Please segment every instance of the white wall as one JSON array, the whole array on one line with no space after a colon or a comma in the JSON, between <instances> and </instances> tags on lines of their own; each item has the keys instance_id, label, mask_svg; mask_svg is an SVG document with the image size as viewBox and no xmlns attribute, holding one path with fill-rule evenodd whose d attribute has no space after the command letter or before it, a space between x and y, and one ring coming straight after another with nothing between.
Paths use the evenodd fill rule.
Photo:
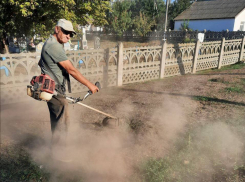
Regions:
<instances>
[{"instance_id":1,"label":"white wall","mask_svg":"<svg viewBox=\"0 0 245 182\"><path fill-rule=\"evenodd\" d=\"M238 14L235 18L234 32L235 31L240 30L240 26L241 22L245 22L245 8L243 11ZM243 31L245 31L245 26L244 29Z\"/></svg>"},{"instance_id":2,"label":"white wall","mask_svg":"<svg viewBox=\"0 0 245 182\"><path fill-rule=\"evenodd\" d=\"M204 29L212 31L218 31L227 30L233 31L234 27L234 25L235 19L215 19L211 20L189 20L189 27L194 30L196 30L203 31ZM175 21L174 31L175 30L179 30L181 26L181 24L185 21Z\"/></svg>"}]
</instances>

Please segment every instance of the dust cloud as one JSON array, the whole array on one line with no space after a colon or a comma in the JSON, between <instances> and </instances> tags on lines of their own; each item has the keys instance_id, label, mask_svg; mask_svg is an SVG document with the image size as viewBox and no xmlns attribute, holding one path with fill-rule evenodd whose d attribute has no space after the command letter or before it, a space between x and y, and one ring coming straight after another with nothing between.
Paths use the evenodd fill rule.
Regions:
<instances>
[{"instance_id":1,"label":"dust cloud","mask_svg":"<svg viewBox=\"0 0 245 182\"><path fill-rule=\"evenodd\" d=\"M89 182L98 181L106 182L111 181L131 181L137 167L141 162L149 157L164 157L164 156L173 144L172 143L183 130L187 121L183 115L185 115L182 108L175 102L177 101L168 98L164 99L163 104L160 108L151 113L148 121L139 121L143 123L140 127L139 132L136 134L130 126L130 121L134 119L134 120L138 121L135 117L135 114L139 108L128 98L123 100L116 107L116 115L125 122L119 126L111 127L104 127L102 128L94 126L84 128L78 123L71 123L65 146L55 150L50 146L40 146L31 150L31 153L35 161L48 168L52 175L52 181L61 181L60 175L64 181L71 180L71 176L77 177Z\"/></svg>"},{"instance_id":2,"label":"dust cloud","mask_svg":"<svg viewBox=\"0 0 245 182\"><path fill-rule=\"evenodd\" d=\"M193 173L199 174L196 181L200 181L204 179L208 181L212 181L212 177L215 175L222 175L221 169L229 174L231 170L234 171L234 166L242 165L243 161L242 159L242 155L244 151L244 145L241 139L233 128L226 124L221 122L214 123L208 124L202 127L197 129L193 134L193 138L191 144L194 150L185 157L188 159L189 165L197 167L193 171Z\"/></svg>"},{"instance_id":3,"label":"dust cloud","mask_svg":"<svg viewBox=\"0 0 245 182\"><path fill-rule=\"evenodd\" d=\"M49 172L51 173L51 182L71 181L74 179L81 179L82 181L91 182L97 181L106 182L115 181L119 182L132 181L132 177L137 173L138 166L145 160L151 157L158 158L162 158L167 155L170 155L178 139L187 131L188 119L188 114L197 106L188 98L176 98L164 96L162 104L151 113L148 113L150 120L144 120L138 133L134 132L130 125L132 119L139 121L135 116L139 108L128 98L123 100L116 107L116 115L125 121L123 125L112 127L99 127L91 124L91 127L85 127L80 123L71 123L69 131L64 145L57 148L52 148L50 131L49 127L38 126L43 129L39 132L34 129L36 126L32 125L37 115L32 117L30 122L24 123L27 114L39 113L47 115L47 108L38 111L21 109L17 112L22 112L22 116L16 112L12 118L18 116L19 120L19 126L24 125L21 127L11 125L4 122L6 133L10 138L17 139L20 143L25 141L29 151L34 160ZM196 130L191 141L191 145L195 150L182 158L181 161L187 161L188 165L199 166L194 169L196 176L201 176L204 170L207 179L211 178L214 171L214 162L218 162L222 161L222 165L227 169L232 167L235 161L239 161L241 158L243 144L234 131L226 124L220 122L207 125ZM21 137L15 132L9 133L14 128L19 131L23 130ZM31 141L26 139L35 136L36 140ZM136 177L135 181L142 181L140 177ZM30 142L35 144L30 147ZM29 124L31 129L27 129ZM183 179L187 181L191 179Z\"/></svg>"}]
</instances>

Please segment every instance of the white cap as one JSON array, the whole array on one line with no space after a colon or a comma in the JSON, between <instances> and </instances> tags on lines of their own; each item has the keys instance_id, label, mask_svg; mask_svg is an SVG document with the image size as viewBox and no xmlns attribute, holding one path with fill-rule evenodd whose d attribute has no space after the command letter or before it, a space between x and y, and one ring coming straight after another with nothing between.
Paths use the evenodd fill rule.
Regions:
<instances>
[{"instance_id":1,"label":"white cap","mask_svg":"<svg viewBox=\"0 0 245 182\"><path fill-rule=\"evenodd\" d=\"M60 19L57 23L56 27L57 26L62 27L64 30L72 32L75 34L76 34L76 33L73 28L73 26L71 22L65 19Z\"/></svg>"}]
</instances>

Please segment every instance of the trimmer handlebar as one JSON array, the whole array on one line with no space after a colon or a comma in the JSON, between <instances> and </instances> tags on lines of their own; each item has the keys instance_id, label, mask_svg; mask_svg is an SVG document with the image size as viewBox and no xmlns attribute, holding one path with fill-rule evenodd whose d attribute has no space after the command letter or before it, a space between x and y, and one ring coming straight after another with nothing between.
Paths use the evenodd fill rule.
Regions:
<instances>
[{"instance_id":1,"label":"trimmer handlebar","mask_svg":"<svg viewBox=\"0 0 245 182\"><path fill-rule=\"evenodd\" d=\"M96 86L100 89L101 89L101 86L99 82L96 82L95 85ZM89 95L92 95L92 91L90 90L88 91Z\"/></svg>"},{"instance_id":2,"label":"trimmer handlebar","mask_svg":"<svg viewBox=\"0 0 245 182\"><path fill-rule=\"evenodd\" d=\"M92 91L90 89L87 94L84 96L83 100L84 100L90 95L92 95ZM100 89L101 89L101 86L99 82L96 82L95 85L96 86Z\"/></svg>"},{"instance_id":3,"label":"trimmer handlebar","mask_svg":"<svg viewBox=\"0 0 245 182\"><path fill-rule=\"evenodd\" d=\"M79 96L79 98L67 97L65 97L73 100L73 103L77 103L77 102L85 100L89 95L92 95L92 91L90 89L88 92L84 97L84 98L81 99ZM100 89L101 89L101 86L99 82L96 82L95 85L96 86Z\"/></svg>"}]
</instances>

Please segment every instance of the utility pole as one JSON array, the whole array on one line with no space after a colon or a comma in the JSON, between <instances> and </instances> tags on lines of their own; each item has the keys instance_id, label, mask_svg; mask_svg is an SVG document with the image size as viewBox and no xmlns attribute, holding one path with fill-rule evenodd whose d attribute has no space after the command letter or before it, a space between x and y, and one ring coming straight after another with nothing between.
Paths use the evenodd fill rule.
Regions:
<instances>
[{"instance_id":1,"label":"utility pole","mask_svg":"<svg viewBox=\"0 0 245 182\"><path fill-rule=\"evenodd\" d=\"M164 42L166 40L166 36L167 24L168 8L169 0L166 0L166 10L165 21L164 34L164 40L163 38Z\"/></svg>"}]
</instances>

